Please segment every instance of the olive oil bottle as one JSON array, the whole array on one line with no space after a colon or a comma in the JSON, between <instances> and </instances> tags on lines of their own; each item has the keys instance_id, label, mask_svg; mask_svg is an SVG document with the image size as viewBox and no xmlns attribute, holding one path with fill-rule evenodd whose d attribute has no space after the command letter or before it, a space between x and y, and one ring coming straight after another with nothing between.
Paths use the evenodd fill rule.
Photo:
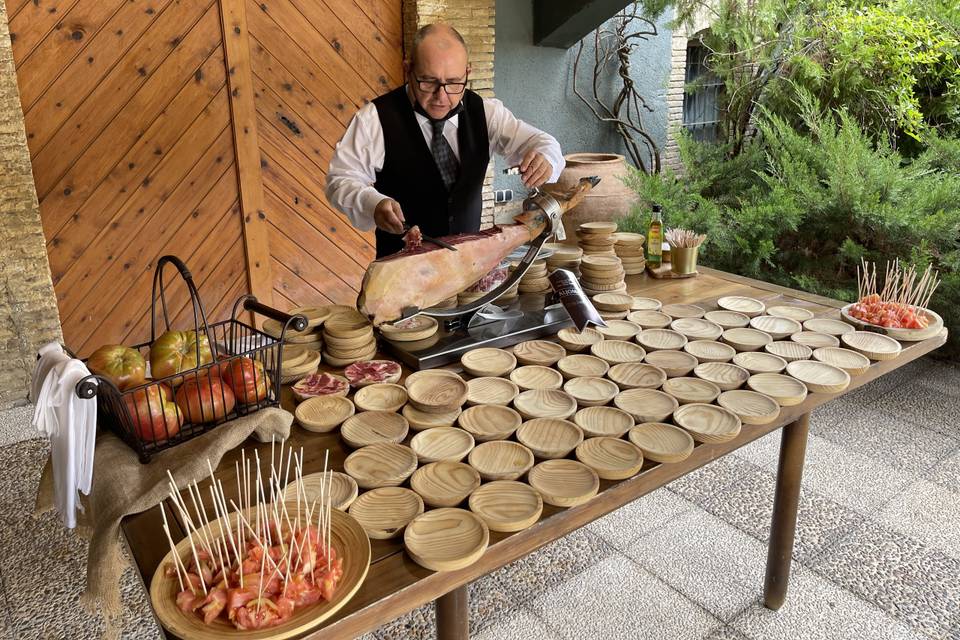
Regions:
<instances>
[{"instance_id":1,"label":"olive oil bottle","mask_svg":"<svg viewBox=\"0 0 960 640\"><path fill-rule=\"evenodd\" d=\"M663 232L662 209L660 205L654 204L652 210L651 220L646 239L647 253L646 261L648 266L653 269L659 268L662 263L662 252Z\"/></svg>"}]
</instances>

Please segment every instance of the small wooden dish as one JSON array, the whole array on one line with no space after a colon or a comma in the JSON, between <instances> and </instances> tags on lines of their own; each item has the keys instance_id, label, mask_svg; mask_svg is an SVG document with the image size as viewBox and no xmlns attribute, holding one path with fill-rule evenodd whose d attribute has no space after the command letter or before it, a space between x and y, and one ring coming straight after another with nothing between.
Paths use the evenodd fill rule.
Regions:
<instances>
[{"instance_id":1,"label":"small wooden dish","mask_svg":"<svg viewBox=\"0 0 960 640\"><path fill-rule=\"evenodd\" d=\"M510 373L510 380L516 384L521 391L536 389L560 389L563 385L564 379L560 372L547 366L535 365L525 365L517 368Z\"/></svg>"},{"instance_id":2,"label":"small wooden dish","mask_svg":"<svg viewBox=\"0 0 960 640\"><path fill-rule=\"evenodd\" d=\"M709 362L728 362L733 359L737 352L733 347L727 344L710 340L694 340L687 343L684 347L684 351L696 357L700 363Z\"/></svg>"},{"instance_id":3,"label":"small wooden dish","mask_svg":"<svg viewBox=\"0 0 960 640\"><path fill-rule=\"evenodd\" d=\"M459 426L470 434L477 441L484 442L509 438L523 422L522 418L519 413L510 407L497 405L479 405L465 409L458 419Z\"/></svg>"},{"instance_id":4,"label":"small wooden dish","mask_svg":"<svg viewBox=\"0 0 960 640\"><path fill-rule=\"evenodd\" d=\"M810 391L825 393L838 393L846 389L850 382L850 375L844 370L829 364L816 361L802 360L788 363L787 373L805 384Z\"/></svg>"},{"instance_id":5,"label":"small wooden dish","mask_svg":"<svg viewBox=\"0 0 960 640\"><path fill-rule=\"evenodd\" d=\"M780 413L780 405L774 398L758 392L746 390L724 391L717 399L717 404L737 415L743 424L752 425L764 425L776 420Z\"/></svg>"},{"instance_id":6,"label":"small wooden dish","mask_svg":"<svg viewBox=\"0 0 960 640\"><path fill-rule=\"evenodd\" d=\"M790 339L793 341L815 349L825 347L839 347L840 342L838 337L832 335L810 331L801 331L791 335Z\"/></svg>"},{"instance_id":7,"label":"small wooden dish","mask_svg":"<svg viewBox=\"0 0 960 640\"><path fill-rule=\"evenodd\" d=\"M690 404L680 407L674 414L675 423L690 432L694 440L705 443L720 443L728 441L734 438L739 434L741 427L741 420L736 414L719 406L710 404Z\"/></svg>"},{"instance_id":8,"label":"small wooden dish","mask_svg":"<svg viewBox=\"0 0 960 640\"><path fill-rule=\"evenodd\" d=\"M672 321L670 328L688 338L688 340L716 340L721 336L724 330L722 327L708 320L701 318L681 318Z\"/></svg>"},{"instance_id":9,"label":"small wooden dish","mask_svg":"<svg viewBox=\"0 0 960 640\"><path fill-rule=\"evenodd\" d=\"M645 350L637 344L621 340L605 340L590 347L591 354L603 360L612 365L631 362L641 362L646 354Z\"/></svg>"},{"instance_id":10,"label":"small wooden dish","mask_svg":"<svg viewBox=\"0 0 960 640\"><path fill-rule=\"evenodd\" d=\"M368 335L372 335L373 326L369 321L357 312L354 314L342 313L326 321L323 326L323 331L324 335L339 339L345 340Z\"/></svg>"},{"instance_id":11,"label":"small wooden dish","mask_svg":"<svg viewBox=\"0 0 960 640\"><path fill-rule=\"evenodd\" d=\"M521 477L530 470L535 460L533 452L523 445L509 440L499 440L479 444L468 454L468 463L477 470L483 480L487 481L496 480L515 480Z\"/></svg>"},{"instance_id":12,"label":"small wooden dish","mask_svg":"<svg viewBox=\"0 0 960 640\"><path fill-rule=\"evenodd\" d=\"M628 321L638 324L643 330L654 329L661 329L669 326L673 320L670 316L661 312L652 310L641 310L631 312L627 317Z\"/></svg>"},{"instance_id":13,"label":"small wooden dish","mask_svg":"<svg viewBox=\"0 0 960 640\"><path fill-rule=\"evenodd\" d=\"M544 461L531 469L528 476L528 482L541 496L545 503L560 507L572 507L586 502L596 495L599 489L599 477L591 468L578 461L562 459Z\"/></svg>"},{"instance_id":14,"label":"small wooden dish","mask_svg":"<svg viewBox=\"0 0 960 640\"><path fill-rule=\"evenodd\" d=\"M341 438L349 446L356 449L379 443L399 443L403 441L409 430L409 424L406 418L397 413L385 411L366 411L354 415L345 420L341 426Z\"/></svg>"},{"instance_id":15,"label":"small wooden dish","mask_svg":"<svg viewBox=\"0 0 960 640\"><path fill-rule=\"evenodd\" d=\"M641 332L642 328L639 324L626 320L607 320L607 327L598 327L597 330L604 335L605 340L629 340Z\"/></svg>"},{"instance_id":16,"label":"small wooden dish","mask_svg":"<svg viewBox=\"0 0 960 640\"><path fill-rule=\"evenodd\" d=\"M645 457L652 461L662 463L670 463L679 462L687 458L693 451L695 444L691 435L682 428L670 424L659 422L648 422L637 425L629 430L628 435L629 440L641 449Z\"/></svg>"},{"instance_id":17,"label":"small wooden dish","mask_svg":"<svg viewBox=\"0 0 960 640\"><path fill-rule=\"evenodd\" d=\"M662 307L661 301L651 298L634 296L632 306L631 304L631 309L635 311L640 310L646 310L659 311Z\"/></svg>"},{"instance_id":18,"label":"small wooden dish","mask_svg":"<svg viewBox=\"0 0 960 640\"><path fill-rule=\"evenodd\" d=\"M849 324L841 320L828 318L812 318L802 323L805 330L839 336L855 331L855 328Z\"/></svg>"},{"instance_id":19,"label":"small wooden dish","mask_svg":"<svg viewBox=\"0 0 960 640\"><path fill-rule=\"evenodd\" d=\"M306 361L309 349L301 345L284 345L282 348L282 358L281 363L283 368L293 367ZM271 358L267 363L271 366L275 366Z\"/></svg>"},{"instance_id":20,"label":"small wooden dish","mask_svg":"<svg viewBox=\"0 0 960 640\"><path fill-rule=\"evenodd\" d=\"M673 396L661 391L649 389L630 389L622 392L614 398L614 405L632 416L637 423L650 422L662 422L669 418L678 407L679 403Z\"/></svg>"},{"instance_id":21,"label":"small wooden dish","mask_svg":"<svg viewBox=\"0 0 960 640\"><path fill-rule=\"evenodd\" d=\"M321 355L319 351L307 350L307 356L299 363L289 367L281 363L281 380L283 384L288 384L297 380L308 374L315 373L321 361Z\"/></svg>"},{"instance_id":22,"label":"small wooden dish","mask_svg":"<svg viewBox=\"0 0 960 640\"><path fill-rule=\"evenodd\" d=\"M514 400L514 406L525 419L546 418L566 419L576 411L577 403L575 399L565 392L560 390L528 390L520 393Z\"/></svg>"},{"instance_id":23,"label":"small wooden dish","mask_svg":"<svg viewBox=\"0 0 960 640\"><path fill-rule=\"evenodd\" d=\"M416 517L407 527L404 533L404 541L407 552L414 561L425 568L435 571L455 571L471 565L483 555L489 543L489 530L483 520L475 514L467 510L454 508L441 508L426 512Z\"/></svg>"},{"instance_id":24,"label":"small wooden dish","mask_svg":"<svg viewBox=\"0 0 960 640\"><path fill-rule=\"evenodd\" d=\"M574 328L565 328L558 331L557 338L563 347L570 351L579 352L586 350L592 345L603 340L605 336L595 329L585 328L581 333Z\"/></svg>"},{"instance_id":25,"label":"small wooden dish","mask_svg":"<svg viewBox=\"0 0 960 640\"><path fill-rule=\"evenodd\" d=\"M440 427L421 431L411 438L409 445L417 455L420 464L442 461L459 462L472 450L475 444L473 436L463 429L452 427Z\"/></svg>"},{"instance_id":26,"label":"small wooden dish","mask_svg":"<svg viewBox=\"0 0 960 640\"><path fill-rule=\"evenodd\" d=\"M631 309L633 302L633 297L627 294L615 293L601 293L593 296L592 301L598 311L614 312L627 311Z\"/></svg>"},{"instance_id":27,"label":"small wooden dish","mask_svg":"<svg viewBox=\"0 0 960 640\"><path fill-rule=\"evenodd\" d=\"M678 350L683 348L688 340L685 336L675 331L667 329L649 329L642 332L636 336L636 341L649 352L661 350Z\"/></svg>"},{"instance_id":28,"label":"small wooden dish","mask_svg":"<svg viewBox=\"0 0 960 640\"><path fill-rule=\"evenodd\" d=\"M543 509L543 501L538 492L524 482L502 480L488 483L475 490L469 497L469 506L472 511L483 519L490 530L505 533L520 531L530 527L539 520Z\"/></svg>"},{"instance_id":29,"label":"small wooden dish","mask_svg":"<svg viewBox=\"0 0 960 640\"><path fill-rule=\"evenodd\" d=\"M696 357L684 351L670 350L648 352L645 358L645 363L659 368L666 373L667 377L678 377L688 375L699 363Z\"/></svg>"},{"instance_id":30,"label":"small wooden dish","mask_svg":"<svg viewBox=\"0 0 960 640\"><path fill-rule=\"evenodd\" d=\"M600 479L615 481L625 479L634 476L641 470L643 463L643 453L640 448L628 441L613 437L596 437L584 441L575 450L576 458L582 463L593 469Z\"/></svg>"},{"instance_id":31,"label":"small wooden dish","mask_svg":"<svg viewBox=\"0 0 960 640\"><path fill-rule=\"evenodd\" d=\"M810 319L814 318L814 313L807 309L801 307L789 305L781 305L771 307L766 310L767 315L791 319L796 321L802 323Z\"/></svg>"},{"instance_id":32,"label":"small wooden dish","mask_svg":"<svg viewBox=\"0 0 960 640\"><path fill-rule=\"evenodd\" d=\"M802 326L800 322L787 318L766 315L762 315L751 318L750 325L753 328L768 334L775 340L784 340L793 334L802 331Z\"/></svg>"},{"instance_id":33,"label":"small wooden dish","mask_svg":"<svg viewBox=\"0 0 960 640\"><path fill-rule=\"evenodd\" d=\"M355 451L344 460L344 471L354 479L360 488L369 489L400 485L414 472L417 466L417 458L413 450L404 445L388 443L368 445Z\"/></svg>"},{"instance_id":34,"label":"small wooden dish","mask_svg":"<svg viewBox=\"0 0 960 640\"><path fill-rule=\"evenodd\" d=\"M607 377L618 385L621 390L637 388L646 388L657 389L666 381L667 375L664 370L651 364L639 363L623 363L612 366L607 373Z\"/></svg>"},{"instance_id":35,"label":"small wooden dish","mask_svg":"<svg viewBox=\"0 0 960 640\"><path fill-rule=\"evenodd\" d=\"M720 308L725 310L743 314L751 318L762 314L766 307L764 303L753 298L742 296L726 296L718 299L717 304Z\"/></svg>"},{"instance_id":36,"label":"small wooden dish","mask_svg":"<svg viewBox=\"0 0 960 640\"><path fill-rule=\"evenodd\" d=\"M519 364L526 365L537 365L546 367L550 367L566 355L563 346L555 342L544 340L531 340L519 343L513 347L513 354Z\"/></svg>"},{"instance_id":37,"label":"small wooden dish","mask_svg":"<svg viewBox=\"0 0 960 640\"><path fill-rule=\"evenodd\" d=\"M323 342L327 352L339 357L349 357L365 352L370 349L371 345L375 344L375 340L372 327L364 333L355 337L345 338L340 338L325 334Z\"/></svg>"},{"instance_id":38,"label":"small wooden dish","mask_svg":"<svg viewBox=\"0 0 960 640\"><path fill-rule=\"evenodd\" d=\"M724 329L749 327L750 318L748 316L738 312L722 310L717 311L710 311L705 314L704 318L720 326Z\"/></svg>"},{"instance_id":39,"label":"small wooden dish","mask_svg":"<svg viewBox=\"0 0 960 640\"><path fill-rule=\"evenodd\" d=\"M813 351L813 359L822 362L838 367L844 370L852 376L857 375L861 375L867 371L871 364L869 358L861 353L851 350L838 347L822 347Z\"/></svg>"},{"instance_id":40,"label":"small wooden dish","mask_svg":"<svg viewBox=\"0 0 960 640\"><path fill-rule=\"evenodd\" d=\"M467 464L457 461L436 461L421 467L410 477L410 488L420 495L426 505L434 508L454 507L466 500L473 491L480 486L481 480L477 471Z\"/></svg>"},{"instance_id":41,"label":"small wooden dish","mask_svg":"<svg viewBox=\"0 0 960 640\"><path fill-rule=\"evenodd\" d=\"M780 357L771 353L757 351L755 352L746 352L738 353L733 359L733 364L742 367L752 374L763 373L779 373L786 369L787 361Z\"/></svg>"},{"instance_id":42,"label":"small wooden dish","mask_svg":"<svg viewBox=\"0 0 960 640\"><path fill-rule=\"evenodd\" d=\"M735 328L726 330L722 333L722 340L736 349L741 352L758 351L766 344L773 341L772 336L759 330L750 328Z\"/></svg>"},{"instance_id":43,"label":"small wooden dish","mask_svg":"<svg viewBox=\"0 0 960 640\"><path fill-rule=\"evenodd\" d=\"M387 383L375 383L361 388L354 394L354 402L357 408L363 411L380 411L395 412L400 410L407 402L408 396L407 391L402 385Z\"/></svg>"},{"instance_id":44,"label":"small wooden dish","mask_svg":"<svg viewBox=\"0 0 960 640\"><path fill-rule=\"evenodd\" d=\"M844 346L862 354L871 360L880 361L894 359L901 353L902 347L898 341L886 335L865 331L855 331L842 335L840 338Z\"/></svg>"},{"instance_id":45,"label":"small wooden dish","mask_svg":"<svg viewBox=\"0 0 960 640\"><path fill-rule=\"evenodd\" d=\"M407 386L409 401L415 408L428 413L447 413L462 406L466 400L467 394L467 384L458 376L441 375L427 376L421 377Z\"/></svg>"},{"instance_id":46,"label":"small wooden dish","mask_svg":"<svg viewBox=\"0 0 960 640\"><path fill-rule=\"evenodd\" d=\"M789 363L793 361L810 359L812 355L812 349L808 346L796 342L784 340L770 342L763 347L766 352L782 358Z\"/></svg>"},{"instance_id":47,"label":"small wooden dish","mask_svg":"<svg viewBox=\"0 0 960 640\"><path fill-rule=\"evenodd\" d=\"M462 379L460 375L454 371L447 369L438 368L418 371L413 372L406 377L403 382L409 393L410 386L422 378L432 378L436 376L447 376L459 379Z\"/></svg>"},{"instance_id":48,"label":"small wooden dish","mask_svg":"<svg viewBox=\"0 0 960 640\"><path fill-rule=\"evenodd\" d=\"M620 437L635 425L634 418L628 413L618 408L603 406L581 408L573 417L573 422L580 427L586 438L605 437Z\"/></svg>"},{"instance_id":49,"label":"small wooden dish","mask_svg":"<svg viewBox=\"0 0 960 640\"><path fill-rule=\"evenodd\" d=\"M604 376L608 371L611 365L605 360L595 356L584 354L574 354L563 358L555 364L565 379L580 377L591 377Z\"/></svg>"},{"instance_id":50,"label":"small wooden dish","mask_svg":"<svg viewBox=\"0 0 960 640\"><path fill-rule=\"evenodd\" d=\"M439 329L437 320L429 316L419 315L392 325L388 324L382 324L379 328L383 336L389 340L396 342L411 342L425 339L430 337L437 333Z\"/></svg>"},{"instance_id":51,"label":"small wooden dish","mask_svg":"<svg viewBox=\"0 0 960 640\"><path fill-rule=\"evenodd\" d=\"M940 334L944 327L943 320L939 314L929 309L912 307L917 315L925 319L928 323L926 327L918 329L913 329L893 327L886 327L866 322L850 314L853 304L849 304L840 310L842 319L859 330L882 334L899 341L910 342L925 340Z\"/></svg>"},{"instance_id":52,"label":"small wooden dish","mask_svg":"<svg viewBox=\"0 0 960 640\"><path fill-rule=\"evenodd\" d=\"M419 431L432 428L449 427L453 425L461 414L461 409L457 408L448 412L442 413L433 413L423 412L408 403L402 409L401 413L409 422L411 429Z\"/></svg>"},{"instance_id":53,"label":"small wooden dish","mask_svg":"<svg viewBox=\"0 0 960 640\"><path fill-rule=\"evenodd\" d=\"M661 312L669 316L674 319L685 318L704 318L705 310L697 305L687 304L668 304L661 307Z\"/></svg>"},{"instance_id":54,"label":"small wooden dish","mask_svg":"<svg viewBox=\"0 0 960 640\"><path fill-rule=\"evenodd\" d=\"M801 403L807 397L808 391L806 385L793 377L777 373L759 373L751 376L747 383L747 387L752 390L774 398L782 406L793 406Z\"/></svg>"},{"instance_id":55,"label":"small wooden dish","mask_svg":"<svg viewBox=\"0 0 960 640\"><path fill-rule=\"evenodd\" d=\"M732 390L741 387L747 380L750 376L750 372L746 369L735 364L727 363L703 363L694 368L693 372L696 377L705 380L714 384L722 391Z\"/></svg>"},{"instance_id":56,"label":"small wooden dish","mask_svg":"<svg viewBox=\"0 0 960 640\"><path fill-rule=\"evenodd\" d=\"M461 358L461 364L466 372L473 376L480 377L490 376L497 377L506 375L517 366L517 360L513 353L500 349L492 348L478 348L467 352Z\"/></svg>"},{"instance_id":57,"label":"small wooden dish","mask_svg":"<svg viewBox=\"0 0 960 640\"><path fill-rule=\"evenodd\" d=\"M532 451L537 458L546 459L562 458L570 454L573 449L583 441L584 435L582 431L575 423L565 420L540 418L526 421L516 430L516 439L522 444Z\"/></svg>"},{"instance_id":58,"label":"small wooden dish","mask_svg":"<svg viewBox=\"0 0 960 640\"><path fill-rule=\"evenodd\" d=\"M288 503L296 504L298 485L302 485L304 495L301 500L305 498L308 504L312 504L315 499L319 501L322 491L325 495L329 484L330 500L333 508L345 511L349 508L358 495L358 486L355 480L345 473L329 471L329 483L324 473L314 473L303 476L301 482L293 481L284 489L283 500Z\"/></svg>"},{"instance_id":59,"label":"small wooden dish","mask_svg":"<svg viewBox=\"0 0 960 640\"><path fill-rule=\"evenodd\" d=\"M508 379L496 377L480 377L467 381L468 391L466 405L509 405L520 391L517 384Z\"/></svg>"},{"instance_id":60,"label":"small wooden dish","mask_svg":"<svg viewBox=\"0 0 960 640\"><path fill-rule=\"evenodd\" d=\"M409 489L398 487L383 487L366 492L357 498L350 507L349 514L360 523L370 538L382 540L394 538L401 534L405 528L415 517L424 512L424 504L422 498L415 492Z\"/></svg>"},{"instance_id":61,"label":"small wooden dish","mask_svg":"<svg viewBox=\"0 0 960 640\"><path fill-rule=\"evenodd\" d=\"M581 377L568 380L563 386L563 390L574 398L580 407L592 407L606 405L621 391L616 383L601 377Z\"/></svg>"},{"instance_id":62,"label":"small wooden dish","mask_svg":"<svg viewBox=\"0 0 960 640\"><path fill-rule=\"evenodd\" d=\"M711 403L720 395L721 390L716 384L697 377L678 377L669 379L663 384L662 391L674 397L680 405L694 403Z\"/></svg>"},{"instance_id":63,"label":"small wooden dish","mask_svg":"<svg viewBox=\"0 0 960 640\"><path fill-rule=\"evenodd\" d=\"M295 408L295 417L302 428L315 433L326 433L332 431L356 412L353 402L342 396L319 396L306 399Z\"/></svg>"}]
</instances>

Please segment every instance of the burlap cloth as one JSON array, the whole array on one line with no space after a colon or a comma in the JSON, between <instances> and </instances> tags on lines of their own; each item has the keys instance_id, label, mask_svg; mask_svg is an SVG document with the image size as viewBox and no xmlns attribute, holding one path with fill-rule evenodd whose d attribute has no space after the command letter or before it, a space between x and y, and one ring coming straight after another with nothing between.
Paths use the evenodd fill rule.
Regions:
<instances>
[{"instance_id":1,"label":"burlap cloth","mask_svg":"<svg viewBox=\"0 0 960 640\"><path fill-rule=\"evenodd\" d=\"M168 469L182 489L188 482L208 476L207 459L216 468L224 454L243 443L251 434L262 442L270 442L272 438L285 439L289 436L293 415L280 408L266 408L248 416L237 418L187 442L154 455L148 464L141 464L136 453L116 436L104 431L99 434L96 445L91 493L83 501L85 512L78 516L78 532L89 537L89 553L87 562L86 585L81 601L92 614L101 608L106 620L105 637L116 637L120 629L121 600L120 595L120 577L126 565L122 555L119 533L121 518L153 508L168 496ZM43 470L37 494L35 513L42 513L53 509L53 480L51 463L49 458ZM157 544L166 544L158 532Z\"/></svg>"}]
</instances>

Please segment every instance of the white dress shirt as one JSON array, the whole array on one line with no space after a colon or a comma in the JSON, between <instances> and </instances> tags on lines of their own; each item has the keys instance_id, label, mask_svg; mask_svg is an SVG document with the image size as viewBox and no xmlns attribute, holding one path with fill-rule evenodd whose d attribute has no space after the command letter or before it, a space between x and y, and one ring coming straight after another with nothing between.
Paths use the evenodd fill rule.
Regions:
<instances>
[{"instance_id":1,"label":"white dress shirt","mask_svg":"<svg viewBox=\"0 0 960 640\"><path fill-rule=\"evenodd\" d=\"M326 197L330 204L347 215L354 227L363 230L374 229L374 210L378 203L387 196L375 190L376 173L384 167L385 147L383 132L375 104L371 102L359 110L350 123L331 160L326 179ZM498 99L484 98L483 102L489 139L489 150L491 158L496 154L503 156L510 165L518 165L529 149L543 153L554 169L547 182L556 182L565 165L560 147L556 139L517 118ZM448 119L443 132L455 156L459 159L458 136L459 114ZM433 133L429 119L415 112L428 148L431 144Z\"/></svg>"}]
</instances>

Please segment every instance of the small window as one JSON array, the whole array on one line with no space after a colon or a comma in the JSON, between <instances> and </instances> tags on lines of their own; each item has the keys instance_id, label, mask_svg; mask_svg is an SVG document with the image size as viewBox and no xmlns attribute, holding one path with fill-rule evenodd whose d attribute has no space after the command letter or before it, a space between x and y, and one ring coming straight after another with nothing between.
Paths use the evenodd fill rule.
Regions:
<instances>
[{"instance_id":1,"label":"small window","mask_svg":"<svg viewBox=\"0 0 960 640\"><path fill-rule=\"evenodd\" d=\"M714 141L718 140L719 106L718 98L723 83L709 69L706 63L709 52L700 39L691 39L687 46L685 81L687 85L697 80L697 85L694 90L686 89L684 94L683 109L683 126L698 141Z\"/></svg>"}]
</instances>

